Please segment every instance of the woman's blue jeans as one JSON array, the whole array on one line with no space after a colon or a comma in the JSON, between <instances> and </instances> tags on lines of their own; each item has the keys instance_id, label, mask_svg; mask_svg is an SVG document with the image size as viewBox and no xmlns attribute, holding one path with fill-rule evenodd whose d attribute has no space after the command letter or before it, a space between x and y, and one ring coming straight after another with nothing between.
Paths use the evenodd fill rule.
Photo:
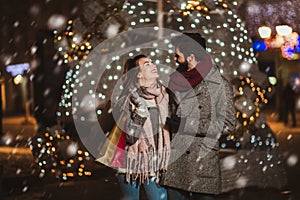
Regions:
<instances>
[{"instance_id":1,"label":"woman's blue jeans","mask_svg":"<svg viewBox=\"0 0 300 200\"><path fill-rule=\"evenodd\" d=\"M140 192L140 187L144 187L146 195L148 200L167 200L167 193L165 188L163 187L159 187L156 183L153 177L149 179L149 184L145 183L140 185L138 181L134 181L133 183L127 183L125 180L125 174L118 174L118 179L120 187L122 194L122 200L139 200Z\"/></svg>"}]
</instances>

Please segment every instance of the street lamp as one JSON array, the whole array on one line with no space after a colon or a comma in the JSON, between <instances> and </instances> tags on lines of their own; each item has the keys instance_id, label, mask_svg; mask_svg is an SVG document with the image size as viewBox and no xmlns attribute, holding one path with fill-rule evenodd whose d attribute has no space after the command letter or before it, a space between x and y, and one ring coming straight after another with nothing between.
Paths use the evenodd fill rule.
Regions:
<instances>
[{"instance_id":1,"label":"street lamp","mask_svg":"<svg viewBox=\"0 0 300 200\"><path fill-rule=\"evenodd\" d=\"M285 37L289 36L292 32L292 28L290 26L286 25L278 25L275 27L277 35L280 36ZM258 27L259 36L263 39L268 38L272 37L271 36L272 31L271 28L265 25Z\"/></svg>"},{"instance_id":2,"label":"street lamp","mask_svg":"<svg viewBox=\"0 0 300 200\"><path fill-rule=\"evenodd\" d=\"M294 58L295 54L296 53L300 53L299 43L300 40L297 32L293 32L292 27L291 27L287 25L278 25L275 27L276 31L276 35L275 38L271 38L271 36L272 32L270 27L264 25L264 26L259 27L258 30L259 36L263 39L262 44L258 42L257 44L261 45L260 46L260 47L264 47L263 50L274 49L281 49L281 53L284 58L290 59Z\"/></svg>"},{"instance_id":3,"label":"street lamp","mask_svg":"<svg viewBox=\"0 0 300 200\"><path fill-rule=\"evenodd\" d=\"M289 36L292 32L292 28L290 26L286 25L277 25L275 28L278 35L281 36Z\"/></svg>"},{"instance_id":4,"label":"street lamp","mask_svg":"<svg viewBox=\"0 0 300 200\"><path fill-rule=\"evenodd\" d=\"M276 32L272 38L272 32L270 27L264 25L258 28L259 37L263 40L258 40L253 42L253 46L254 50L259 51L265 51L279 49L278 54L281 56L277 58L277 52L274 58L275 65L276 71L276 76L268 76L270 84L275 85L277 84L278 91L281 91L283 87L283 81L285 80L283 75L283 70L278 70L281 65L282 57L290 60L294 59L295 60L300 58L300 39L298 33L293 31L292 27L284 24L280 24L275 27ZM276 104L276 108L279 114L279 120L283 120L283 110L281 106L281 102L282 98L279 92L277 92L275 98Z\"/></svg>"},{"instance_id":5,"label":"street lamp","mask_svg":"<svg viewBox=\"0 0 300 200\"><path fill-rule=\"evenodd\" d=\"M14 84L19 85L21 86L21 90L25 107L25 123L31 123L30 120L30 104L28 101L27 92L28 94L27 87L27 80L28 80L27 76L24 76L29 69L30 71L30 64L28 63L20 63L22 64L18 64L10 65L6 66L6 71L10 73L13 77L13 80Z\"/></svg>"},{"instance_id":6,"label":"street lamp","mask_svg":"<svg viewBox=\"0 0 300 200\"><path fill-rule=\"evenodd\" d=\"M266 26L262 26L258 28L258 30L260 37L264 39L272 37L271 36L271 32L272 32L270 27Z\"/></svg>"}]
</instances>

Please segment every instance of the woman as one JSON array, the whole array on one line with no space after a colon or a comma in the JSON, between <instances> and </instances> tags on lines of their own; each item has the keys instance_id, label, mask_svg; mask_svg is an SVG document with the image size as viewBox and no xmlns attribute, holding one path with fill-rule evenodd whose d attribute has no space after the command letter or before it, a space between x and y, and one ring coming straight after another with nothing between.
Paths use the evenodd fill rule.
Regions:
<instances>
[{"instance_id":1,"label":"woman","mask_svg":"<svg viewBox=\"0 0 300 200\"><path fill-rule=\"evenodd\" d=\"M126 134L126 157L124 167L119 169L118 178L123 196L123 199L131 199L129 200L139 199L139 195L140 187L143 186L145 190L148 200L168 199L165 188L159 187L157 183L160 177L162 171L166 170L169 157L170 144L169 133L165 126L166 119L168 114L168 103L169 97L164 86L158 82L159 73L156 66L150 59L143 55L139 55L132 59L127 60L124 71L125 75L124 88L123 92L120 97L113 110L114 113L120 113L120 110L125 111L127 120L123 129Z\"/></svg>"}]
</instances>

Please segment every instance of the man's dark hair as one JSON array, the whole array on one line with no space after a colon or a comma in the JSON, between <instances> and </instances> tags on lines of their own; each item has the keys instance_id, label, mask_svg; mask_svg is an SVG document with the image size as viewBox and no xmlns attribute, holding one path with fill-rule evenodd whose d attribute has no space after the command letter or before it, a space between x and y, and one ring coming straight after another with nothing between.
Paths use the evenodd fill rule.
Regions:
<instances>
[{"instance_id":1,"label":"man's dark hair","mask_svg":"<svg viewBox=\"0 0 300 200\"><path fill-rule=\"evenodd\" d=\"M172 39L172 44L176 47L178 47L180 51L184 54L185 58L191 54L194 54L197 60L201 60L201 59L206 48L206 40L198 33L183 33L183 34Z\"/></svg>"},{"instance_id":2,"label":"man's dark hair","mask_svg":"<svg viewBox=\"0 0 300 200\"><path fill-rule=\"evenodd\" d=\"M183 34L188 36L194 40L199 44L205 49L206 49L206 42L205 38L204 38L198 33L183 33Z\"/></svg>"}]
</instances>

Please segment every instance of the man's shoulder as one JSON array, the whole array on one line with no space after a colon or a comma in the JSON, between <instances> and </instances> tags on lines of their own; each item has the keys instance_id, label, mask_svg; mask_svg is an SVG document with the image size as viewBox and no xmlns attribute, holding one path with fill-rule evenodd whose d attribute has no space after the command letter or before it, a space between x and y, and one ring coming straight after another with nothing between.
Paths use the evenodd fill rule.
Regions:
<instances>
[{"instance_id":1,"label":"man's shoulder","mask_svg":"<svg viewBox=\"0 0 300 200\"><path fill-rule=\"evenodd\" d=\"M223 77L222 75L216 66L213 66L207 75L204 79L204 81L206 84L211 83L221 84L223 81Z\"/></svg>"}]
</instances>

